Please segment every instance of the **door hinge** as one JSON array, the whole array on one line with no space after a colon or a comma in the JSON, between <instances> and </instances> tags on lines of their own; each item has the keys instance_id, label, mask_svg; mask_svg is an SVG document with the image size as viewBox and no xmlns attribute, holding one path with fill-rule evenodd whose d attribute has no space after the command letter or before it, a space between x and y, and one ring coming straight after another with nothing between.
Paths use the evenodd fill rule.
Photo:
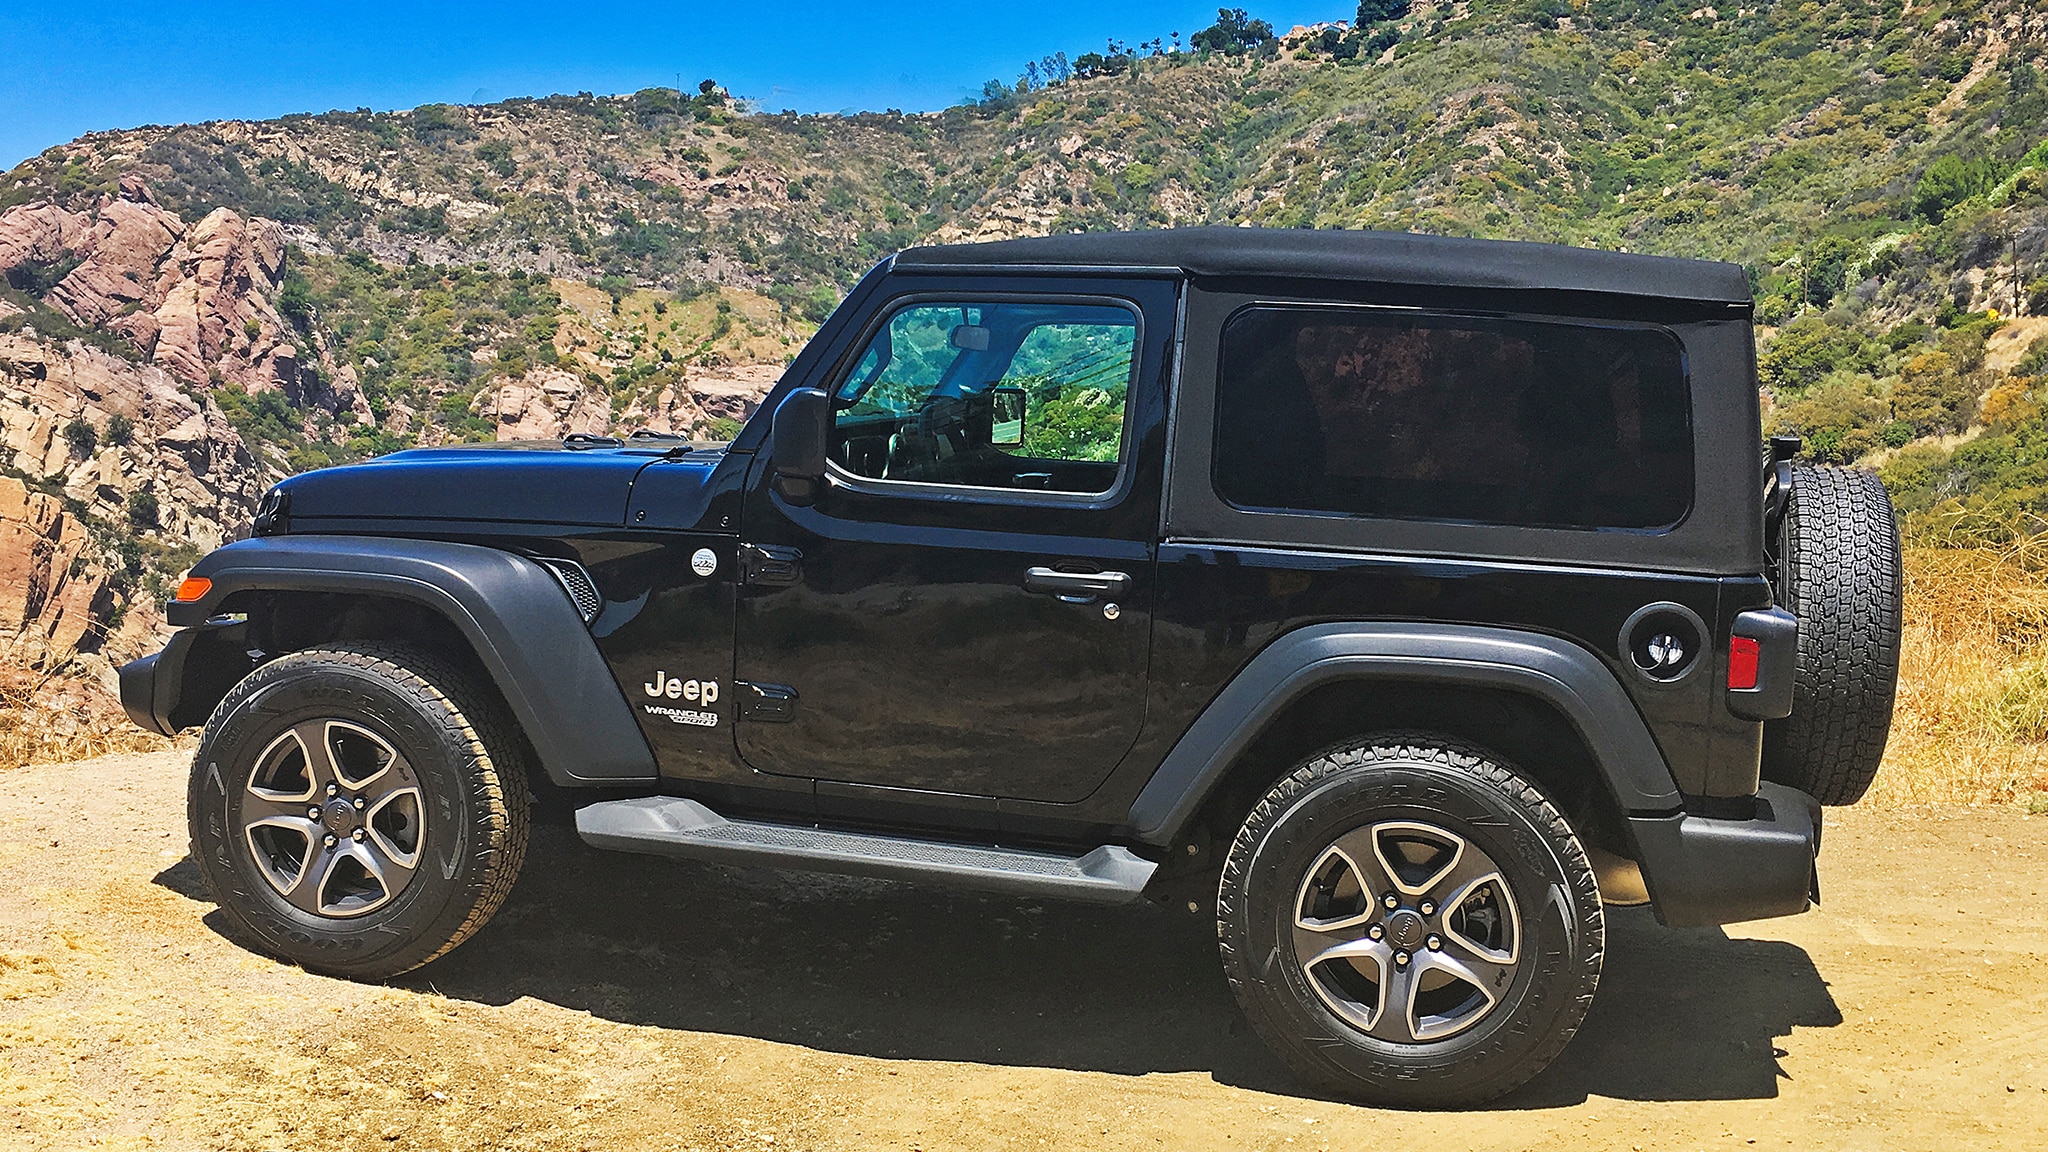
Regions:
<instances>
[{"instance_id":1,"label":"door hinge","mask_svg":"<svg viewBox=\"0 0 2048 1152\"><path fill-rule=\"evenodd\" d=\"M747 584L764 585L792 585L800 582L802 575L800 550L794 547L748 544L742 544L740 551L742 581Z\"/></svg>"},{"instance_id":2,"label":"door hinge","mask_svg":"<svg viewBox=\"0 0 2048 1152\"><path fill-rule=\"evenodd\" d=\"M798 696L794 688L785 685L765 684L739 681L740 694L739 719L771 723L787 723L793 719Z\"/></svg>"}]
</instances>

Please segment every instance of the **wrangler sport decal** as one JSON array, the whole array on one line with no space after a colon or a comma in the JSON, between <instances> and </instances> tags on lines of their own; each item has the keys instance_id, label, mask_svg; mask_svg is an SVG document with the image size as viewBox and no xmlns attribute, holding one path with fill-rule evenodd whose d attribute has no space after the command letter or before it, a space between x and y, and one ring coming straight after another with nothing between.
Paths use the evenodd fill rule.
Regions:
<instances>
[{"instance_id":1,"label":"wrangler sport decal","mask_svg":"<svg viewBox=\"0 0 2048 1152\"><path fill-rule=\"evenodd\" d=\"M709 727L716 726L719 721L718 713L651 705L643 705L646 714L667 717L672 723Z\"/></svg>"}]
</instances>

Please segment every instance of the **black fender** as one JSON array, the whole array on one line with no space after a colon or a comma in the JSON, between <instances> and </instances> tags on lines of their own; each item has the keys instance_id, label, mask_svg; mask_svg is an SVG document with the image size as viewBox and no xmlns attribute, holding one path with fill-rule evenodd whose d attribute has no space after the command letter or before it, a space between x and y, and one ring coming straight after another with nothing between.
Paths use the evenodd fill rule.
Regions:
<instances>
[{"instance_id":1,"label":"black fender","mask_svg":"<svg viewBox=\"0 0 2048 1152\"><path fill-rule=\"evenodd\" d=\"M550 778L562 786L653 782L658 774L654 757L626 701L575 606L556 577L530 559L503 550L457 543L371 537L310 535L261 538L230 544L204 557L189 574L211 580L211 588L197 601L171 601L166 611L171 624L187 626L159 653L121 669L122 703L142 726L169 733L195 722L180 702L209 676L220 679L216 664L237 651L240 624L211 622L236 593L260 590L347 593L411 600L444 617L464 636L522 728Z\"/></svg>"},{"instance_id":2,"label":"black fender","mask_svg":"<svg viewBox=\"0 0 2048 1152\"><path fill-rule=\"evenodd\" d=\"M1622 813L1678 811L1683 802L1663 757L1637 709L1611 671L1595 655L1570 642L1540 634L1489 627L1425 623L1336 623L1304 627L1279 637L1252 659L1183 734L1131 806L1129 821L1141 841L1161 845L1172 843L1237 758L1290 703L1313 689L1342 679L1452 684L1503 689L1531 695L1555 707L1577 731L1591 753L1611 796Z\"/></svg>"},{"instance_id":3,"label":"black fender","mask_svg":"<svg viewBox=\"0 0 2048 1152\"><path fill-rule=\"evenodd\" d=\"M1341 680L1454 684L1522 692L1552 706L1575 728L1623 819L1624 829L1660 920L1673 925L1707 925L1798 913L1819 897L1814 865L1820 838L1819 805L1790 788L1764 784L1748 810L1731 818L1690 813L1645 722L1613 673L1591 651L1555 637L1501 628L1427 623L1335 623L1300 628L1275 640L1244 667L1179 740L1132 805L1129 823L1139 841L1164 847L1180 835L1237 758L1291 702L1321 685Z\"/></svg>"}]
</instances>

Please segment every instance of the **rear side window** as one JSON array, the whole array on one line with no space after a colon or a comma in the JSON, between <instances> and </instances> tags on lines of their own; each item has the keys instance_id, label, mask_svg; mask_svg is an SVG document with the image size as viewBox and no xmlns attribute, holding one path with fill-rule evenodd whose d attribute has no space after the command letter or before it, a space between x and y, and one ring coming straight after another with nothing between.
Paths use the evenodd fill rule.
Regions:
<instances>
[{"instance_id":1,"label":"rear side window","mask_svg":"<svg viewBox=\"0 0 2048 1152\"><path fill-rule=\"evenodd\" d=\"M1677 340L1661 330L1564 323L1275 306L1242 310L1225 326L1219 375L1214 480L1220 497L1241 509L1544 527L1654 529L1676 524L1691 504L1693 471L1688 392Z\"/></svg>"}]
</instances>

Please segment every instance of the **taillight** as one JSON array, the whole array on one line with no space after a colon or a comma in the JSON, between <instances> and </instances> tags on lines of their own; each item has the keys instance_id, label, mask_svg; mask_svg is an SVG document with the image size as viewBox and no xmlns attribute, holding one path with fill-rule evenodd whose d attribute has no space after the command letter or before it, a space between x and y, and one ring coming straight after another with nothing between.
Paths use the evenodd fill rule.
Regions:
<instances>
[{"instance_id":1,"label":"taillight","mask_svg":"<svg viewBox=\"0 0 2048 1152\"><path fill-rule=\"evenodd\" d=\"M1758 639L1744 636L1736 636L1730 639L1727 687L1731 690L1755 690L1758 684L1760 647Z\"/></svg>"}]
</instances>

